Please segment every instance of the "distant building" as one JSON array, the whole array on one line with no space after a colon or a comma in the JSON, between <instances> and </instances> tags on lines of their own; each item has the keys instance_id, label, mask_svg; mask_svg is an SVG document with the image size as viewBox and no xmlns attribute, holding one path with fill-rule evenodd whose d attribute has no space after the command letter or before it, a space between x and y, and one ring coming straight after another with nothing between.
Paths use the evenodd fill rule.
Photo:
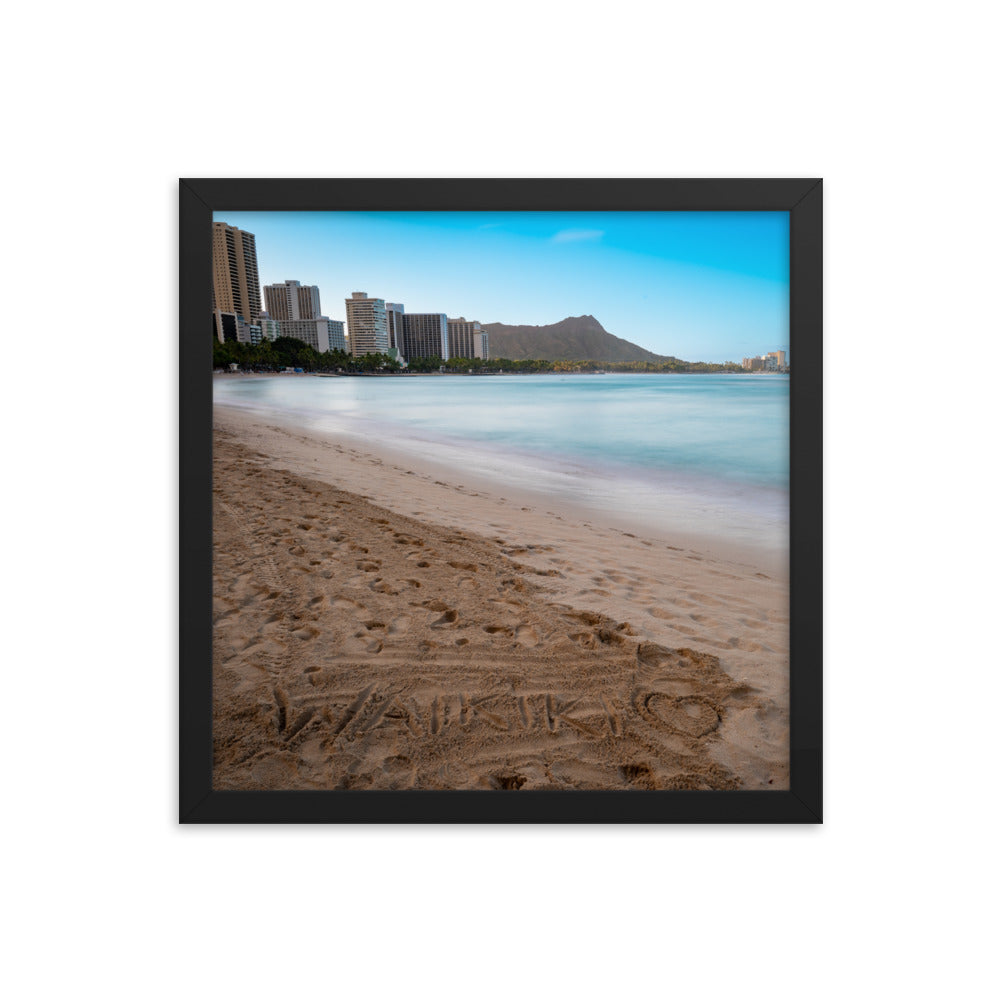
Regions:
<instances>
[{"instance_id":1,"label":"distant building","mask_svg":"<svg viewBox=\"0 0 1000 1000\"><path fill-rule=\"evenodd\" d=\"M329 345L329 349L334 349L347 352L348 347L345 330L345 321L335 320L327 318Z\"/></svg>"},{"instance_id":2,"label":"distant building","mask_svg":"<svg viewBox=\"0 0 1000 1000\"><path fill-rule=\"evenodd\" d=\"M260 317L259 322L263 339L270 341L274 341L283 335L281 328L281 324L265 314Z\"/></svg>"},{"instance_id":3,"label":"distant building","mask_svg":"<svg viewBox=\"0 0 1000 1000\"><path fill-rule=\"evenodd\" d=\"M260 344L262 340L262 330L260 324L250 324L242 319L238 325L237 339L240 343L248 343L255 346Z\"/></svg>"},{"instance_id":4,"label":"distant building","mask_svg":"<svg viewBox=\"0 0 1000 1000\"><path fill-rule=\"evenodd\" d=\"M414 358L440 357L444 361L449 360L448 320L445 313L436 314L404 313L403 318L403 341L400 348L402 354L409 362Z\"/></svg>"},{"instance_id":5,"label":"distant building","mask_svg":"<svg viewBox=\"0 0 1000 1000\"><path fill-rule=\"evenodd\" d=\"M403 337L403 323L404 307L402 303L385 303L387 319L387 327L390 349L394 348L398 350Z\"/></svg>"},{"instance_id":6,"label":"distant building","mask_svg":"<svg viewBox=\"0 0 1000 1000\"><path fill-rule=\"evenodd\" d=\"M213 310L242 316L247 322L256 323L261 311L260 287L254 234L239 229L222 222L212 222Z\"/></svg>"},{"instance_id":7,"label":"distant building","mask_svg":"<svg viewBox=\"0 0 1000 1000\"><path fill-rule=\"evenodd\" d=\"M488 334L483 330L480 321L467 321L463 316L456 319L448 318L447 323L448 351L451 358L477 358L488 359Z\"/></svg>"},{"instance_id":8,"label":"distant building","mask_svg":"<svg viewBox=\"0 0 1000 1000\"><path fill-rule=\"evenodd\" d=\"M295 338L307 344L320 353L332 350L347 351L343 322L321 316L314 318L282 321L281 325L281 336Z\"/></svg>"},{"instance_id":9,"label":"distant building","mask_svg":"<svg viewBox=\"0 0 1000 1000\"><path fill-rule=\"evenodd\" d=\"M234 312L225 312L217 308L212 312L213 324L213 334L220 343L238 341L238 328L239 318Z\"/></svg>"},{"instance_id":10,"label":"distant building","mask_svg":"<svg viewBox=\"0 0 1000 1000\"><path fill-rule=\"evenodd\" d=\"M743 369L750 371L783 371L787 368L785 351L776 351L752 358L743 358L742 363Z\"/></svg>"},{"instance_id":11,"label":"distant building","mask_svg":"<svg viewBox=\"0 0 1000 1000\"><path fill-rule=\"evenodd\" d=\"M490 360L488 333L484 328L481 331L474 334L474 349L475 357Z\"/></svg>"},{"instance_id":12,"label":"distant building","mask_svg":"<svg viewBox=\"0 0 1000 1000\"><path fill-rule=\"evenodd\" d=\"M268 315L279 322L290 320L309 319L317 319L322 315L319 289L316 285L303 286L299 281L287 280L285 282L264 286L264 292Z\"/></svg>"},{"instance_id":13,"label":"distant building","mask_svg":"<svg viewBox=\"0 0 1000 1000\"><path fill-rule=\"evenodd\" d=\"M390 347L387 323L386 305L384 300L376 298L369 298L365 292L353 292L351 298L345 300L347 316L347 329L350 352L355 356L362 356L368 353L387 353Z\"/></svg>"}]
</instances>

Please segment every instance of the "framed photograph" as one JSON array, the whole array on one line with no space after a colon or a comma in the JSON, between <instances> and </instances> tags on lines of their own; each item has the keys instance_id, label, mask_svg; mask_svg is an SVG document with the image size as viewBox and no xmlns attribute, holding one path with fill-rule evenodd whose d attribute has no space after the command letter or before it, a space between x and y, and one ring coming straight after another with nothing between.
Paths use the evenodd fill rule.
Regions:
<instances>
[{"instance_id":1,"label":"framed photograph","mask_svg":"<svg viewBox=\"0 0 1000 1000\"><path fill-rule=\"evenodd\" d=\"M186 823L332 822L623 823L647 822L814 823L822 822L822 185L820 180L490 179L298 180L194 179L180 181L180 821Z\"/></svg>"}]
</instances>

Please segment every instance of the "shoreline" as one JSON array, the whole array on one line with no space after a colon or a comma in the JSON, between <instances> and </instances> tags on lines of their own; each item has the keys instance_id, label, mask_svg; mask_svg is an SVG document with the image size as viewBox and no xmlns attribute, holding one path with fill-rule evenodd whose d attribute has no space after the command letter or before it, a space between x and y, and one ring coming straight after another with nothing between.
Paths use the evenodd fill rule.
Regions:
<instances>
[{"instance_id":1,"label":"shoreline","mask_svg":"<svg viewBox=\"0 0 1000 1000\"><path fill-rule=\"evenodd\" d=\"M591 637L625 622L628 646L687 651L713 662L720 678L742 692L740 700L719 704L719 723L701 749L713 766L724 768L743 788L784 788L788 779L788 565L780 556L696 536L644 534L568 504L487 483L383 446L301 429L291 421L235 407L215 405L216 443L250 450L253 474L285 474L350 497L342 502L389 514L360 520L362 537L346 542L371 551L395 522L412 526L395 532L415 539L413 524L460 539L460 545L478 551L478 559L452 559L451 564L479 567L483 576L437 581L438 600L450 608L462 604L463 588L486 577L487 551L508 562L502 578L513 572L546 613L530 627L532 635L551 639L550 655L531 654L543 664L564 655L569 630L554 639L567 612L593 616L605 625L587 634ZM509 660L511 641L520 657L530 646L516 641L519 614L469 632L478 640L477 658ZM498 594L467 611L470 622L508 599ZM386 662L382 653L352 667L360 679ZM382 557L378 572L413 570L411 565ZM617 787L602 764L604 777L595 785L569 781L568 787ZM498 648L482 647L483 629L497 628ZM605 702L626 710L621 692L604 691ZM594 668L584 688L601 690L601 668ZM574 687L573 665L566 663L559 684ZM359 636L337 634L337 649L348 648ZM269 557L277 569L288 552L279 548ZM538 773L525 779L531 787L548 787ZM255 503L262 525L267 523L267 504ZM531 677L531 662L519 660L516 670ZM319 552L314 572L323 574L326 558ZM648 779L668 788L670 776ZM358 577L353 563L348 578ZM259 671L243 665L255 678Z\"/></svg>"},{"instance_id":2,"label":"shoreline","mask_svg":"<svg viewBox=\"0 0 1000 1000\"><path fill-rule=\"evenodd\" d=\"M336 371L298 372L227 371L222 369L213 369L212 376L238 376L250 378L269 378L288 375L326 377L415 377L432 376L476 377L490 375L554 375L567 374L590 375L727 375L750 376L790 376L790 372L740 371L731 370L682 372L673 370L654 372L625 370L617 371L612 369L600 370L575 370L571 372L551 371L442 371L423 372L419 371L353 372Z\"/></svg>"},{"instance_id":3,"label":"shoreline","mask_svg":"<svg viewBox=\"0 0 1000 1000\"><path fill-rule=\"evenodd\" d=\"M788 575L787 518L781 513L787 502L787 492L758 486L745 486L694 476L681 477L670 484L661 473L641 478L636 469L608 467L585 468L575 459L554 454L548 461L538 455L509 448L487 449L469 454L470 442L438 435L392 439L396 428L370 424L359 431L323 424L306 412L274 411L224 400L214 401L214 412L290 434L299 444L308 440L371 455L390 468L412 470L432 481L519 503L523 509L541 508L583 525L595 524L646 537L658 544L683 546L713 557L753 565L768 574ZM395 487L382 482L381 500L392 501ZM488 521L481 520L480 530L489 533ZM325 464L318 452L312 456L321 467ZM422 513L434 517L434 506Z\"/></svg>"}]
</instances>

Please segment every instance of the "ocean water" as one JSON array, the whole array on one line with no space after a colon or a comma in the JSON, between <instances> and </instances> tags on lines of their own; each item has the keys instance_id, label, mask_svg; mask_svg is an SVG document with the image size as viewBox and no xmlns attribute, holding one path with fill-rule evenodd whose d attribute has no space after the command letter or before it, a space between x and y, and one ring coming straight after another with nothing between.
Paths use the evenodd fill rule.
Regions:
<instances>
[{"instance_id":1,"label":"ocean water","mask_svg":"<svg viewBox=\"0 0 1000 1000\"><path fill-rule=\"evenodd\" d=\"M557 498L661 534L677 528L775 547L787 544L788 508L789 377L777 375L550 375L488 377L336 378L276 376L272 378L215 377L215 402L293 419L305 428L379 443L460 469L487 481Z\"/></svg>"}]
</instances>

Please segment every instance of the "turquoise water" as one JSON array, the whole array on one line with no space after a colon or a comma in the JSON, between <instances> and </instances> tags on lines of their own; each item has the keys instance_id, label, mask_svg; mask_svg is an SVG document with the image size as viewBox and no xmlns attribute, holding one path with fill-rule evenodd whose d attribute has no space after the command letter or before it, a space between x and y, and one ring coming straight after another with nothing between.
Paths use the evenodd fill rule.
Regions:
<instances>
[{"instance_id":1,"label":"turquoise water","mask_svg":"<svg viewBox=\"0 0 1000 1000\"><path fill-rule=\"evenodd\" d=\"M706 525L719 524L738 533L787 532L789 377L772 375L552 375L537 376L368 378L277 377L257 379L223 375L214 379L215 402L293 418L307 428L370 440L473 471L488 478L561 497L638 520L701 516Z\"/></svg>"}]
</instances>

